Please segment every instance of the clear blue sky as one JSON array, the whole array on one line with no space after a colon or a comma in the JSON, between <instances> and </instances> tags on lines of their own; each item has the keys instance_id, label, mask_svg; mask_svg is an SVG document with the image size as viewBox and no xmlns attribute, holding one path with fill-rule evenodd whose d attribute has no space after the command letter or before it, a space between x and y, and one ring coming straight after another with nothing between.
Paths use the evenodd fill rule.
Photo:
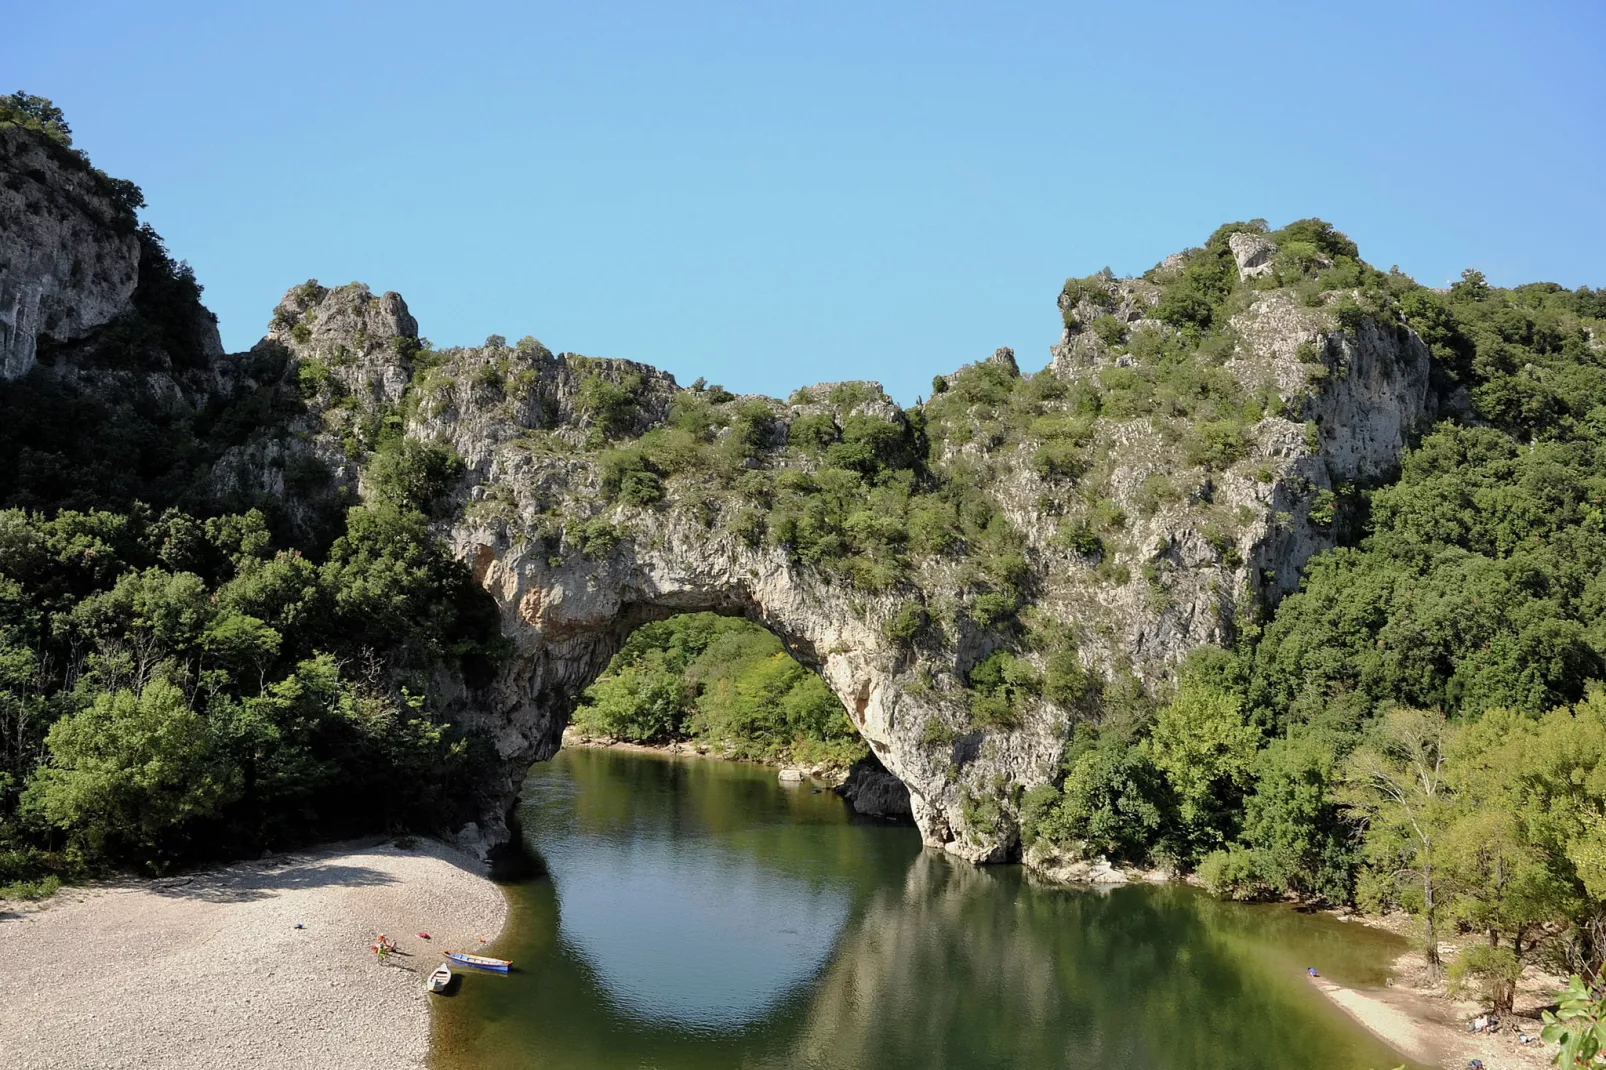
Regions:
<instances>
[{"instance_id":1,"label":"clear blue sky","mask_svg":"<svg viewBox=\"0 0 1606 1070\"><path fill-rule=\"evenodd\" d=\"M55 99L97 164L144 187L150 221L196 269L230 350L253 343L285 289L309 277L401 291L437 346L532 333L554 349L637 359L738 390L781 393L809 381L874 377L903 402L929 390L930 378L1010 344L1026 369L1041 367L1059 330L1054 298L1063 279L1105 267L1134 274L1231 219L1326 217L1352 236L1368 259L1437 284L1474 265L1501 284L1542 279L1606 287L1606 5L1597 1L1315 4L991 2L357 3L53 3L6 4L5 82Z\"/></svg>"}]
</instances>

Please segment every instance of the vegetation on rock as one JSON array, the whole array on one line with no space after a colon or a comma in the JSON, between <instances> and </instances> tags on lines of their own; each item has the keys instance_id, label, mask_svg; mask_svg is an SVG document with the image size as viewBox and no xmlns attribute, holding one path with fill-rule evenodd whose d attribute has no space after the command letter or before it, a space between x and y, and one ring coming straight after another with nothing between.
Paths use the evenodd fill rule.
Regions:
<instances>
[{"instance_id":1,"label":"vegetation on rock","mask_svg":"<svg viewBox=\"0 0 1606 1070\"><path fill-rule=\"evenodd\" d=\"M16 895L105 863L162 868L210 853L472 814L456 773L481 760L460 714L508 654L498 625L568 608L586 577L619 574L672 539L712 547L708 570L731 590L779 574L806 609L852 617L866 651L814 650L817 666L852 653L858 717L894 689L900 758L927 806L976 857L1002 857L1013 843L1197 870L1218 893L1407 907L1428 922L1485 936L1453 976L1505 1003L1514 973L1540 955L1597 977L1606 953L1606 292L1541 284L1499 289L1473 270L1445 292L1369 266L1349 239L1321 220L1232 223L1136 280L1103 273L1067 281L1058 300L1066 330L1050 367L1023 375L1009 350L934 380L930 400L903 410L870 383L818 384L779 401L674 380L643 365L551 353L533 339L440 351L421 338L398 295L307 283L285 295L263 344L219 362L197 336L199 285L133 217L138 191L101 184L142 247L140 283L125 316L70 345L41 348L35 371L0 388L0 885ZM846 763L864 746L832 691L762 630L734 619L693 614L641 627L594 682L618 635L597 624L568 676L535 682L517 701L567 711L596 732L634 740L695 739L740 756ZM0 124L87 169L48 101L0 97ZM1377 435L1345 439L1349 403L1390 410ZM539 577L499 621L484 587Z\"/></svg>"}]
</instances>

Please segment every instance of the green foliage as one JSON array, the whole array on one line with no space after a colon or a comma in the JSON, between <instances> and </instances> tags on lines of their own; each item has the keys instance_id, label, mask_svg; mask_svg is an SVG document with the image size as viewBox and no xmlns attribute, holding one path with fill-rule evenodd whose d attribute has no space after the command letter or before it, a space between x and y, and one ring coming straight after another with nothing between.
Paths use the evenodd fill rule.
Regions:
<instances>
[{"instance_id":1,"label":"green foliage","mask_svg":"<svg viewBox=\"0 0 1606 1070\"><path fill-rule=\"evenodd\" d=\"M480 680L502 651L495 612L461 566L430 536L422 516L384 506L352 510L344 533L321 563L293 551L275 552L261 513L195 519L179 512L59 512L50 517L0 510L0 736L0 844L18 812L36 832L55 828L67 855L37 856L0 879L32 882L47 865L68 876L111 863L160 869L211 855L407 823L430 827L473 806L455 777L478 745L440 720L422 687L412 695L389 681L449 664ZM338 668L336 658L368 667L355 679Z\"/></svg>"},{"instance_id":2,"label":"green foliage","mask_svg":"<svg viewBox=\"0 0 1606 1070\"><path fill-rule=\"evenodd\" d=\"M1061 306L1064 310L1063 316L1066 326L1080 326L1075 308L1080 304L1087 303L1104 310L1114 310L1114 299L1103 283L1114 277L1106 269L1106 273L1066 281L1062 290Z\"/></svg>"},{"instance_id":3,"label":"green foliage","mask_svg":"<svg viewBox=\"0 0 1606 1070\"><path fill-rule=\"evenodd\" d=\"M1188 850L1198 855L1229 841L1235 832L1242 799L1250 784L1262 733L1246 721L1239 697L1214 685L1185 680L1176 698L1160 710L1144 749L1175 794L1182 841Z\"/></svg>"},{"instance_id":4,"label":"green foliage","mask_svg":"<svg viewBox=\"0 0 1606 1070\"><path fill-rule=\"evenodd\" d=\"M1207 891L1218 897L1237 900L1253 900L1261 897L1266 890L1253 854L1246 848L1236 844L1226 848L1214 850L1202 858L1197 867L1197 875Z\"/></svg>"},{"instance_id":5,"label":"green foliage","mask_svg":"<svg viewBox=\"0 0 1606 1070\"><path fill-rule=\"evenodd\" d=\"M638 411L638 395L644 384L640 373L626 373L616 382L596 372L588 372L582 376L578 390L578 409L592 431L594 444L599 445L604 441L616 439L632 431Z\"/></svg>"},{"instance_id":6,"label":"green foliage","mask_svg":"<svg viewBox=\"0 0 1606 1070\"><path fill-rule=\"evenodd\" d=\"M1245 454L1249 430L1241 421L1233 418L1200 422L1185 437L1183 443L1183 455L1187 463L1217 470L1227 469Z\"/></svg>"},{"instance_id":7,"label":"green foliage","mask_svg":"<svg viewBox=\"0 0 1606 1070\"><path fill-rule=\"evenodd\" d=\"M1491 947L1486 944L1475 944L1462 949L1446 971L1447 990L1451 995L1463 998L1470 996L1491 1007L1495 1014L1512 1014L1516 986L1524 967L1513 949L1506 947Z\"/></svg>"},{"instance_id":8,"label":"green foliage","mask_svg":"<svg viewBox=\"0 0 1606 1070\"><path fill-rule=\"evenodd\" d=\"M63 147L72 148L71 131L62 111L48 99L19 91L0 97L0 123L12 124L41 133Z\"/></svg>"},{"instance_id":9,"label":"green foliage","mask_svg":"<svg viewBox=\"0 0 1606 1070\"><path fill-rule=\"evenodd\" d=\"M439 515L448 504L448 496L464 471L464 463L450 447L439 443L427 443L409 438L398 438L382 446L370 463L366 476L376 498L394 509L414 511L428 515Z\"/></svg>"},{"instance_id":10,"label":"green foliage","mask_svg":"<svg viewBox=\"0 0 1606 1070\"><path fill-rule=\"evenodd\" d=\"M644 445L607 450L598 458L603 493L612 499L639 506L649 506L661 500L666 494L661 476L662 466L650 459Z\"/></svg>"},{"instance_id":11,"label":"green foliage","mask_svg":"<svg viewBox=\"0 0 1606 1070\"><path fill-rule=\"evenodd\" d=\"M888 620L884 628L884 635L890 640L897 643L907 644L927 625L928 619L925 609L917 603L904 603Z\"/></svg>"},{"instance_id":12,"label":"green foliage","mask_svg":"<svg viewBox=\"0 0 1606 1070\"><path fill-rule=\"evenodd\" d=\"M1056 544L1077 554L1096 559L1102 558L1107 551L1103 541L1092 529L1087 520L1067 520L1061 523L1055 537Z\"/></svg>"},{"instance_id":13,"label":"green foliage","mask_svg":"<svg viewBox=\"0 0 1606 1070\"><path fill-rule=\"evenodd\" d=\"M1004 650L994 652L971 669L968 675L971 693L970 712L974 723L984 728L1005 729L1017 726L1026 710L1041 692L1042 682L1031 662Z\"/></svg>"},{"instance_id":14,"label":"green foliage","mask_svg":"<svg viewBox=\"0 0 1606 1070\"><path fill-rule=\"evenodd\" d=\"M52 874L37 880L20 880L0 885L0 900L36 901L48 898L60 890L63 881L57 876Z\"/></svg>"},{"instance_id":15,"label":"green foliage","mask_svg":"<svg viewBox=\"0 0 1606 1070\"><path fill-rule=\"evenodd\" d=\"M818 452L826 449L841 440L841 433L832 415L827 412L797 417L789 426L789 441L804 449Z\"/></svg>"},{"instance_id":16,"label":"green foliage","mask_svg":"<svg viewBox=\"0 0 1606 1070\"><path fill-rule=\"evenodd\" d=\"M1585 983L1580 976L1574 973L1562 994L1556 1011L1544 1010L1541 1038L1560 1047L1553 1061L1565 1070L1597 1070L1606 1065L1606 999Z\"/></svg>"},{"instance_id":17,"label":"green foliage","mask_svg":"<svg viewBox=\"0 0 1606 1070\"><path fill-rule=\"evenodd\" d=\"M611 551L624 537L624 532L604 517L593 517L580 526L575 536L575 542L585 556L594 560L599 560L607 556Z\"/></svg>"},{"instance_id":18,"label":"green foliage","mask_svg":"<svg viewBox=\"0 0 1606 1070\"><path fill-rule=\"evenodd\" d=\"M1256 759L1254 793L1246 800L1242 840L1250 852L1257 878L1274 891L1335 902L1350 901L1353 869L1357 860L1355 829L1338 798L1342 769L1340 748L1345 740L1333 733L1312 730L1273 741Z\"/></svg>"},{"instance_id":19,"label":"green foliage","mask_svg":"<svg viewBox=\"0 0 1606 1070\"><path fill-rule=\"evenodd\" d=\"M188 825L216 816L223 805L239 794L238 772L223 761L206 722L188 705L181 689L164 680L152 680L137 694L128 690L100 693L88 706L55 722L45 741L51 759L37 770L22 798L23 811L68 832L84 854L121 862L146 862L159 867L170 858Z\"/></svg>"},{"instance_id":20,"label":"green foliage","mask_svg":"<svg viewBox=\"0 0 1606 1070\"><path fill-rule=\"evenodd\" d=\"M666 670L664 652L650 649L634 662L613 667L587 689L583 703L576 709L574 721L590 732L610 738L639 742L653 742L674 737L682 727L684 716L682 708L683 686L680 675Z\"/></svg>"},{"instance_id":21,"label":"green foliage","mask_svg":"<svg viewBox=\"0 0 1606 1070\"><path fill-rule=\"evenodd\" d=\"M789 657L772 634L746 621L702 613L684 615L637 628L597 681L587 689L572 717L576 725L598 736L644 742L690 739L704 742L733 757L849 765L865 752L863 743L842 707L820 678Z\"/></svg>"},{"instance_id":22,"label":"green foliage","mask_svg":"<svg viewBox=\"0 0 1606 1070\"><path fill-rule=\"evenodd\" d=\"M1145 751L1118 734L1108 734L1080 747L1073 743L1061 792L1040 789L1023 805L1022 834L1027 843L1041 840L1079 850L1086 856L1106 855L1116 861L1144 861L1164 834L1175 810L1164 779Z\"/></svg>"}]
</instances>

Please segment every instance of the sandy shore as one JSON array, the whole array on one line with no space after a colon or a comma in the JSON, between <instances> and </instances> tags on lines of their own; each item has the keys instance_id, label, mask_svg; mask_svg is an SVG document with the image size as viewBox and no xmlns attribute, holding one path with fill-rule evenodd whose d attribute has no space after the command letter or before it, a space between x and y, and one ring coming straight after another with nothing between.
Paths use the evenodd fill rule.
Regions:
<instances>
[{"instance_id":1,"label":"sandy shore","mask_svg":"<svg viewBox=\"0 0 1606 1070\"><path fill-rule=\"evenodd\" d=\"M7 1068L327 1067L352 1069L424 1066L430 1037L429 998L421 984L444 948L472 949L498 935L507 915L506 899L474 860L442 844L419 840L415 849L348 844L286 855L175 879L70 889L37 906L0 903L0 958L8 970L0 1017L0 1050ZM368 947L381 931L396 939L402 953L381 966Z\"/></svg>"},{"instance_id":2,"label":"sandy shore","mask_svg":"<svg viewBox=\"0 0 1606 1070\"><path fill-rule=\"evenodd\" d=\"M1414 1065L1463 1070L1473 1058L1481 1059L1488 1070L1551 1067L1555 1048L1536 1039L1525 1046L1518 1039L1519 1032L1536 1037L1540 1028L1539 1011L1547 1002L1556 979L1535 974L1519 989L1516 1011L1498 1033L1471 1034L1466 1024L1483 1009L1476 1002L1450 999L1440 983L1428 984L1425 960L1420 952L1409 952L1396 960L1388 988L1364 989L1340 986L1323 977L1312 983L1334 1003ZM1359 924L1377 924L1371 918ZM1442 950L1453 953L1448 944Z\"/></svg>"}]
</instances>

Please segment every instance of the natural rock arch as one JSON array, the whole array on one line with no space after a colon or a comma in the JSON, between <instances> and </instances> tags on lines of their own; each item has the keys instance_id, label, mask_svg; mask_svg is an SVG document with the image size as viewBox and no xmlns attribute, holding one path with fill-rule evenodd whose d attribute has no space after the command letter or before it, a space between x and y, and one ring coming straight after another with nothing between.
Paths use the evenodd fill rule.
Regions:
<instances>
[{"instance_id":1,"label":"natural rock arch","mask_svg":"<svg viewBox=\"0 0 1606 1070\"><path fill-rule=\"evenodd\" d=\"M1427 347L1401 324L1310 305L1286 289L1259 292L1231 319L1231 348L1209 356L1261 414L1223 443L1180 418L1077 416L1133 358L1110 344L1111 328L1165 338L1172 329L1149 315L1162 294L1155 282L1094 276L1061 297L1066 327L1049 368L1023 378L1010 350L938 380L933 400L906 412L872 383L820 384L781 400L678 386L669 375L633 362L552 354L533 339L443 351L428 349L399 295L305 284L285 296L264 344L287 349L315 391L292 435L247 447L219 464L219 483L251 477L300 450L324 458L334 474L331 491L361 491L362 469L348 460L355 431L392 422L414 439L450 446L465 469L441 516L441 532L495 601L516 652L494 688L459 700L459 716L497 741L504 814L527 763L552 756L577 698L637 624L691 609L743 615L767 628L835 691L879 760L907 786L924 841L974 862L1003 860L1018 846L1022 795L1055 779L1074 721L1099 716L1100 682L1126 673L1152 688L1195 646L1230 643L1237 627L1294 587L1307 559L1337 541L1346 486L1387 478L1430 403ZM936 515L952 537L915 545ZM505 838L500 814L468 837ZM999 408L1023 414L1015 426L999 423Z\"/></svg>"},{"instance_id":2,"label":"natural rock arch","mask_svg":"<svg viewBox=\"0 0 1606 1070\"><path fill-rule=\"evenodd\" d=\"M926 842L977 862L1001 859L1012 843L1007 829L989 837L964 834L947 815L965 806L945 760L953 751L908 745L939 712L919 699L910 686L914 668L910 658L873 625L879 614L857 605L838 588L801 577L780 552L754 550L732 535L668 526L651 546L623 545L600 560L566 561L555 568L542 558L485 543L459 541L455 548L472 565L476 579L493 595L502 614L504 632L518 646L513 667L497 692L506 705L480 719L515 770L553 755L580 693L599 675L627 636L643 623L685 612L707 611L746 618L774 633L793 657L825 680L879 760L909 788L914 815ZM1044 782L1052 777L1063 740L1054 734L1022 735L1007 757L1012 778ZM956 746L979 746L979 737Z\"/></svg>"}]
</instances>

